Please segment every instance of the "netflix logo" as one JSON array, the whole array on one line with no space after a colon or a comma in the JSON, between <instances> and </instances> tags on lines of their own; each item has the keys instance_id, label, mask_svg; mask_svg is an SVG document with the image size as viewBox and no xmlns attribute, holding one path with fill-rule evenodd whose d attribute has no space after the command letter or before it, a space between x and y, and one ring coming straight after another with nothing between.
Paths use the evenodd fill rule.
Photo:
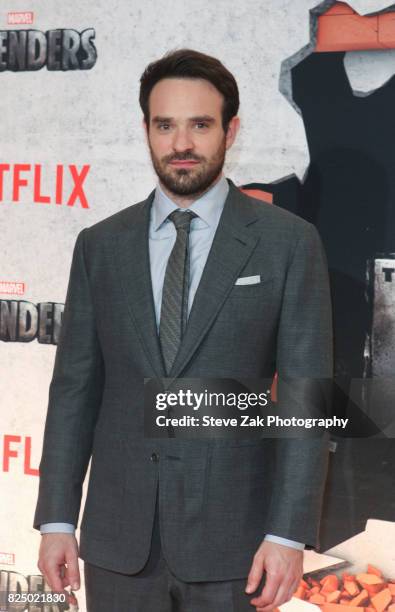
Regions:
<instances>
[{"instance_id":1,"label":"netflix logo","mask_svg":"<svg viewBox=\"0 0 395 612\"><path fill-rule=\"evenodd\" d=\"M1 294L24 295L25 291L25 283L23 282L4 281L0 281L0 294Z\"/></svg>"},{"instance_id":2,"label":"netflix logo","mask_svg":"<svg viewBox=\"0 0 395 612\"><path fill-rule=\"evenodd\" d=\"M32 466L32 440L31 436L12 435L6 434L3 436L2 453L2 472L9 472L13 469L23 470L24 475L39 476L39 469Z\"/></svg>"},{"instance_id":3,"label":"netflix logo","mask_svg":"<svg viewBox=\"0 0 395 612\"><path fill-rule=\"evenodd\" d=\"M75 164L67 165L59 164L53 169L48 168L45 173L41 164L30 164L18 163L14 164L0 163L0 203L7 199L17 203L21 201L21 194L27 191L29 199L38 204L46 204L65 205L71 207L76 205L85 209L90 207L83 187L90 169L90 165L83 165L79 170Z\"/></svg>"},{"instance_id":4,"label":"netflix logo","mask_svg":"<svg viewBox=\"0 0 395 612\"><path fill-rule=\"evenodd\" d=\"M7 23L10 25L29 25L33 24L34 15L33 12L27 11L29 12L9 12L7 18Z\"/></svg>"}]
</instances>

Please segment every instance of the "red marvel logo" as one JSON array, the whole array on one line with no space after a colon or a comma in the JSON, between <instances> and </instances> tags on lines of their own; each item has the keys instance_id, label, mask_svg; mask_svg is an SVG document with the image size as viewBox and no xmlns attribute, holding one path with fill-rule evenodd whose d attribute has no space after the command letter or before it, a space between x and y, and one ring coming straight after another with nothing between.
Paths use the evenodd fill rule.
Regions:
<instances>
[{"instance_id":1,"label":"red marvel logo","mask_svg":"<svg viewBox=\"0 0 395 612\"><path fill-rule=\"evenodd\" d=\"M8 14L8 18L7 23L10 25L18 25L33 24L33 20L34 16L33 12L9 12Z\"/></svg>"},{"instance_id":2,"label":"red marvel logo","mask_svg":"<svg viewBox=\"0 0 395 612\"><path fill-rule=\"evenodd\" d=\"M8 294L23 295L25 291L25 283L23 282L1 281L0 282L0 294L3 293Z\"/></svg>"},{"instance_id":3,"label":"red marvel logo","mask_svg":"<svg viewBox=\"0 0 395 612\"><path fill-rule=\"evenodd\" d=\"M14 565L15 563L15 557L14 553L12 553L0 552L0 565Z\"/></svg>"}]
</instances>

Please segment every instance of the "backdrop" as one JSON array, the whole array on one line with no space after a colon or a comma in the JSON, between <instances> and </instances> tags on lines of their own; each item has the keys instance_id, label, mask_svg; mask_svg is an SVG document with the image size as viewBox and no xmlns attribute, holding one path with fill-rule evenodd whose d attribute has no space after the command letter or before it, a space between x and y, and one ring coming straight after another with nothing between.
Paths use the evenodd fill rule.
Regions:
<instances>
[{"instance_id":1,"label":"backdrop","mask_svg":"<svg viewBox=\"0 0 395 612\"><path fill-rule=\"evenodd\" d=\"M3 605L8 590L38 591L44 587L36 565L40 535L31 528L38 485L38 469L50 382L74 243L78 231L146 197L155 183L141 123L142 116L138 103L139 77L147 64L169 50L186 46L217 56L234 74L240 87L242 132L227 157L226 174L239 184L273 193L273 204L287 208L316 224L327 248L336 309L337 345L337 373L342 379L345 393L338 396L341 403L348 395L352 380L391 376L395 363L394 287L392 280L395 244L393 104L395 100L394 13L387 0L353 0L350 4L304 0L251 0L247 3L228 0L185 2L170 0L164 5L156 0L146 1L83 0L52 4L39 0L0 0L0 105L1 127L0 170L0 456L0 588ZM383 440L335 440L324 512L322 541L324 550L361 530L369 517L393 519L394 448L390 434ZM381 419L387 424L391 406L389 397L383 397ZM364 392L359 381L355 388L357 406ZM83 590L79 592L80 609L84 611ZM343 409L354 410L348 399ZM390 383L384 390L391 397Z\"/></svg>"}]
</instances>

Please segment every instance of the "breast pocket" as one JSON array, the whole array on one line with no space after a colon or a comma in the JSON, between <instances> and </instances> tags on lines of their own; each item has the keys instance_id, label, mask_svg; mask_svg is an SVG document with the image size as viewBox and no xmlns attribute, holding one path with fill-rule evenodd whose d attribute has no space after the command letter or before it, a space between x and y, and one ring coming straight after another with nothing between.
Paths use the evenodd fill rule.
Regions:
<instances>
[{"instance_id":1,"label":"breast pocket","mask_svg":"<svg viewBox=\"0 0 395 612\"><path fill-rule=\"evenodd\" d=\"M231 299L258 298L263 298L270 293L273 283L273 277L269 278L263 279L262 278L260 282L252 284L234 284L230 292L228 297Z\"/></svg>"}]
</instances>

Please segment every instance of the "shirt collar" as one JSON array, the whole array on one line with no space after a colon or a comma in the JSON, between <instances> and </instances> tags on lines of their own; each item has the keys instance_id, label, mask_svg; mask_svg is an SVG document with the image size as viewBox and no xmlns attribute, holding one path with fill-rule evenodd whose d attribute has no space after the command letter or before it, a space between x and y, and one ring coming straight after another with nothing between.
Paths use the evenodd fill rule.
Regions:
<instances>
[{"instance_id":1,"label":"shirt collar","mask_svg":"<svg viewBox=\"0 0 395 612\"><path fill-rule=\"evenodd\" d=\"M229 185L223 173L217 183L190 205L188 209L194 211L208 226L215 224L221 215L229 189ZM156 232L172 211L177 210L187 210L187 209L178 207L162 189L158 180L152 205L152 228Z\"/></svg>"}]
</instances>

